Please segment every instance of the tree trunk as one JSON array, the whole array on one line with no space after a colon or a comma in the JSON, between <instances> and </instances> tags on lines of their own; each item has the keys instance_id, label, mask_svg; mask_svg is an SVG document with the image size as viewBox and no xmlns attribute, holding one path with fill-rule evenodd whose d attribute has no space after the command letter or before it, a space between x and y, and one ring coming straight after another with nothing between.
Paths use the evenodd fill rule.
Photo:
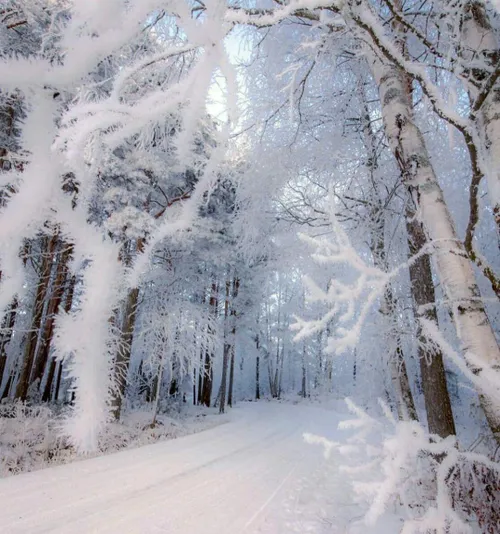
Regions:
<instances>
[{"instance_id":1,"label":"tree trunk","mask_svg":"<svg viewBox=\"0 0 500 534\"><path fill-rule=\"evenodd\" d=\"M9 100L6 100L6 106L0 110L0 130L2 132L5 139L12 138L14 131L14 125L16 120L14 107L19 96L14 95L10 95ZM12 170L12 162L7 159L9 151L8 146L0 146L0 172ZM4 205L3 197L0 205Z\"/></svg>"},{"instance_id":2,"label":"tree trunk","mask_svg":"<svg viewBox=\"0 0 500 534\"><path fill-rule=\"evenodd\" d=\"M201 401L205 406L210 407L212 394L213 380L213 356L207 346L205 353L204 377L203 384L202 397ZM212 289L209 303L210 309L214 319L217 317L217 310L218 302L217 298L218 288L215 280L212 284ZM208 335L214 335L215 333L210 325L208 328Z\"/></svg>"},{"instance_id":3,"label":"tree trunk","mask_svg":"<svg viewBox=\"0 0 500 534\"><path fill-rule=\"evenodd\" d=\"M405 359L401 347L400 336L397 323L397 305L391 288L389 284L385 289L381 304L380 311L385 318L389 327L388 340L395 340L395 346L389 356L389 368L391 381L394 389L397 413L400 420L418 420L417 414L410 386ZM388 269L385 247L385 227L384 206L376 190L375 195L369 215L372 231L370 246L375 266L384 271Z\"/></svg>"},{"instance_id":4,"label":"tree trunk","mask_svg":"<svg viewBox=\"0 0 500 534\"><path fill-rule=\"evenodd\" d=\"M227 372L230 346L226 343L224 343L223 352L223 359L222 372L221 383L218 396L220 400L219 409L219 413L224 413L225 409L226 396L227 380Z\"/></svg>"},{"instance_id":5,"label":"tree trunk","mask_svg":"<svg viewBox=\"0 0 500 534\"><path fill-rule=\"evenodd\" d=\"M51 294L49 297L44 323L37 348L34 367L30 379L32 383L39 380L39 390L41 387L41 382L45 372L46 365L48 361L49 355L54 329L54 325L64 293L66 279L68 272L68 262L72 253L72 246L61 242L62 248L53 283L51 289Z\"/></svg>"},{"instance_id":6,"label":"tree trunk","mask_svg":"<svg viewBox=\"0 0 500 534\"><path fill-rule=\"evenodd\" d=\"M49 371L49 375L46 383L42 400L45 402L49 402L51 398L56 402L59 396L59 392L62 375L63 361L59 362L56 384L54 390L54 394L51 396L52 383L55 372L57 362L55 358L53 358ZM69 283L65 299L64 309L65 313L69 313L72 307L75 287L76 283L76 277L73 276L69 279Z\"/></svg>"},{"instance_id":7,"label":"tree trunk","mask_svg":"<svg viewBox=\"0 0 500 534\"><path fill-rule=\"evenodd\" d=\"M371 64L375 80L378 85L386 134L391 148L403 172L403 179L416 204L417 212L428 236L432 242L440 279L447 298L450 303L457 331L466 361L478 378L482 377L490 373L498 373L500 369L500 351L480 297L473 270L463 245L458 238L449 212L428 155L422 134L413 121L411 104L405 86L406 81L403 73L393 65L381 62L375 55L371 53ZM481 403L493 434L500 440L500 418L498 406L494 398L484 391L480 391Z\"/></svg>"},{"instance_id":8,"label":"tree trunk","mask_svg":"<svg viewBox=\"0 0 500 534\"><path fill-rule=\"evenodd\" d=\"M205 352L204 375L201 403L202 404L210 408L211 402L213 380L213 373L212 362L213 356L207 348Z\"/></svg>"},{"instance_id":9,"label":"tree trunk","mask_svg":"<svg viewBox=\"0 0 500 534\"><path fill-rule=\"evenodd\" d=\"M269 354L268 361L268 367L267 365L268 371L269 388L271 396L273 398L277 397L276 396L274 391L273 382L273 371L271 365L271 357Z\"/></svg>"},{"instance_id":10,"label":"tree trunk","mask_svg":"<svg viewBox=\"0 0 500 534\"><path fill-rule=\"evenodd\" d=\"M163 355L159 364L158 373L155 380L154 391L154 397L153 416L151 426L152 427L156 426L157 421L157 417L159 409L159 400L161 391L161 387L163 378L163 372L164 366Z\"/></svg>"},{"instance_id":11,"label":"tree trunk","mask_svg":"<svg viewBox=\"0 0 500 534\"><path fill-rule=\"evenodd\" d=\"M228 278L226 282L226 291L224 307L224 335L223 358L221 382L219 394L220 400L219 409L219 413L224 413L226 397L227 375L228 360L230 351L229 334L230 327L229 326L229 303L231 282Z\"/></svg>"},{"instance_id":12,"label":"tree trunk","mask_svg":"<svg viewBox=\"0 0 500 534\"><path fill-rule=\"evenodd\" d=\"M31 326L27 339L21 367L20 377L16 387L15 398L25 401L27 397L30 384L30 376L32 369L43 313L46 298L50 280L53 258L57 241L57 237L54 235L50 237L44 237L42 243L42 257L40 277L34 302Z\"/></svg>"},{"instance_id":13,"label":"tree trunk","mask_svg":"<svg viewBox=\"0 0 500 534\"><path fill-rule=\"evenodd\" d=\"M279 392L278 388L279 380L280 356L280 338L278 338L277 342L276 355L275 366L273 369L272 384L271 393L273 398L279 398ZM279 326L278 329L279 331Z\"/></svg>"},{"instance_id":14,"label":"tree trunk","mask_svg":"<svg viewBox=\"0 0 500 534\"><path fill-rule=\"evenodd\" d=\"M277 396L279 400L281 398L282 388L282 382L284 371L284 367L285 353L284 344L282 344L281 355L279 371L278 380L278 385L277 389L278 393Z\"/></svg>"},{"instance_id":15,"label":"tree trunk","mask_svg":"<svg viewBox=\"0 0 500 534\"><path fill-rule=\"evenodd\" d=\"M257 333L256 338L256 347L257 351L256 360L256 369L255 382L256 386L255 395L256 400L260 400L260 340L259 333Z\"/></svg>"},{"instance_id":16,"label":"tree trunk","mask_svg":"<svg viewBox=\"0 0 500 534\"><path fill-rule=\"evenodd\" d=\"M307 395L306 386L307 382L306 371L306 346L304 341L303 346L302 354L301 367L302 374L301 385L301 396L305 399Z\"/></svg>"},{"instance_id":17,"label":"tree trunk","mask_svg":"<svg viewBox=\"0 0 500 534\"><path fill-rule=\"evenodd\" d=\"M234 372L235 356L236 332L236 327L237 313L235 303L238 295L240 282L238 278L235 277L233 281L233 286L231 314L231 338L230 361L229 386L228 391L228 404L231 408L233 405Z\"/></svg>"},{"instance_id":18,"label":"tree trunk","mask_svg":"<svg viewBox=\"0 0 500 534\"><path fill-rule=\"evenodd\" d=\"M62 377L63 367L63 361L60 361L59 364L57 371L57 377L53 395L52 398L54 402L57 402L59 398L59 395Z\"/></svg>"},{"instance_id":19,"label":"tree trunk","mask_svg":"<svg viewBox=\"0 0 500 534\"><path fill-rule=\"evenodd\" d=\"M111 402L113 416L116 420L120 420L122 402L127 382L127 378L130 361L138 302L139 292L139 288L134 288L128 292L124 310L123 322L121 331L122 333L120 346L117 352L115 362L115 373L116 389Z\"/></svg>"},{"instance_id":20,"label":"tree trunk","mask_svg":"<svg viewBox=\"0 0 500 534\"><path fill-rule=\"evenodd\" d=\"M364 92L362 92L363 113L362 120L363 135L367 152L366 167L370 174L371 188L368 198L364 200L371 229L370 246L375 266L385 272L388 270L388 266L385 243L385 218L387 203L387 199L382 197L376 173L378 169L378 162L377 141L372 130L370 114ZM405 359L401 346L396 303L391 287L387 285L381 303L380 311L385 318L388 327L387 340L390 345L393 339L396 342L389 355L389 372L395 396L396 408L400 420L418 420L417 414L410 386ZM354 362L353 377L355 381L356 367L356 362Z\"/></svg>"},{"instance_id":21,"label":"tree trunk","mask_svg":"<svg viewBox=\"0 0 500 534\"><path fill-rule=\"evenodd\" d=\"M198 373L198 382L197 403L198 405L202 404L203 377L204 376L203 369L203 357L204 353L203 346L201 346L200 351L200 361Z\"/></svg>"},{"instance_id":22,"label":"tree trunk","mask_svg":"<svg viewBox=\"0 0 500 534\"><path fill-rule=\"evenodd\" d=\"M357 353L355 348L354 352L353 365L353 384L356 385L357 373Z\"/></svg>"},{"instance_id":23,"label":"tree trunk","mask_svg":"<svg viewBox=\"0 0 500 534\"><path fill-rule=\"evenodd\" d=\"M425 338L419 323L418 327L418 351L424 398L426 409L429 433L438 435L443 438L456 433L450 398L447 387L445 371L441 351L429 349L429 341ZM435 295L430 260L428 255L422 255L415 261L411 263L409 268L412 294L416 318L422 316L437 324L437 315L435 307ZM416 220L414 211L407 207L406 218L410 256L414 256L420 252L426 243L426 236L420 223Z\"/></svg>"},{"instance_id":24,"label":"tree trunk","mask_svg":"<svg viewBox=\"0 0 500 534\"><path fill-rule=\"evenodd\" d=\"M8 379L7 378L6 384L3 390L3 391L0 392L0 401L8 397L12 382L13 378L13 376L11 373Z\"/></svg>"},{"instance_id":25,"label":"tree trunk","mask_svg":"<svg viewBox=\"0 0 500 534\"><path fill-rule=\"evenodd\" d=\"M391 328L389 334L390 338L394 340L396 345L389 357L389 363L390 375L395 395L396 405L398 416L400 420L418 420L418 417L410 386L405 359L401 346L400 337L395 324L396 332ZM380 311L390 322L396 321L396 304L391 288L387 287L384 294Z\"/></svg>"},{"instance_id":26,"label":"tree trunk","mask_svg":"<svg viewBox=\"0 0 500 534\"><path fill-rule=\"evenodd\" d=\"M0 387L3 382L3 377L6 366L7 360L7 355L6 350L11 338L15 322L17 312L18 304L19 306L18 298L14 296L9 312L5 315L2 326L2 334L0 340Z\"/></svg>"},{"instance_id":27,"label":"tree trunk","mask_svg":"<svg viewBox=\"0 0 500 534\"><path fill-rule=\"evenodd\" d=\"M233 343L230 350L230 369L229 376L228 399L228 406L231 407L233 406L233 397L234 379L234 375L235 353L235 348Z\"/></svg>"}]
</instances>

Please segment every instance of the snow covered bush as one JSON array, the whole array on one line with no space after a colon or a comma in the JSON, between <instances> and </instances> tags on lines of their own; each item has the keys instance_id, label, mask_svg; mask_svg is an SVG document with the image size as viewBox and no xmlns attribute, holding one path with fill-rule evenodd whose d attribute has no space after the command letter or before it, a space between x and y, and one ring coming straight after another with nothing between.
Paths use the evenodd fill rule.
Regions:
<instances>
[{"instance_id":1,"label":"snow covered bush","mask_svg":"<svg viewBox=\"0 0 500 534\"><path fill-rule=\"evenodd\" d=\"M385 416L382 420L372 417L350 400L345 400L354 418L339 423L339 428L354 431L353 435L347 439L347 445L341 445L319 436L305 435L306 441L324 446L325 458L330 458L331 451L335 449L346 458L346 463L339 469L350 476L354 496L366 511L363 519L366 526L373 526L391 506L395 506L404 519L402 534L471 534L477 532L493 534L500 530L500 464L485 456L469 450L461 450L453 436L443 439L435 435L430 435L422 425L415 421L397 421L384 403L379 401Z\"/></svg>"},{"instance_id":2,"label":"snow covered bush","mask_svg":"<svg viewBox=\"0 0 500 534\"><path fill-rule=\"evenodd\" d=\"M54 456L56 450L61 450L65 448L64 442L59 438L57 438L55 413L46 406L28 406L22 401L0 405L0 477L9 474L14 474L35 469L39 466L49 463Z\"/></svg>"},{"instance_id":3,"label":"snow covered bush","mask_svg":"<svg viewBox=\"0 0 500 534\"><path fill-rule=\"evenodd\" d=\"M65 416L64 410L46 406L30 406L21 402L0 404L0 478L6 476L32 471L53 465L64 464L78 459L77 451L68 440L60 437L60 426ZM200 409L192 408L174 416L163 414L157 416L155 425L151 425L152 416L151 411L139 410L126 413L122 423L112 423L98 436L98 449L93 456L114 452L127 448L132 448L164 440L173 439L204 430L226 422L225 419Z\"/></svg>"}]
</instances>

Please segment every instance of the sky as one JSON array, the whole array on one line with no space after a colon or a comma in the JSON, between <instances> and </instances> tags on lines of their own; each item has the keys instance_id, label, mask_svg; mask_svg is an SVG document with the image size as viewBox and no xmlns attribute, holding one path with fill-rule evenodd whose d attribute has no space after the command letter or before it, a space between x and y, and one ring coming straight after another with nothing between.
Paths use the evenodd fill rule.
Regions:
<instances>
[{"instance_id":1,"label":"sky","mask_svg":"<svg viewBox=\"0 0 500 534\"><path fill-rule=\"evenodd\" d=\"M226 38L225 43L225 48L231 62L235 67L249 62L252 56L251 43L248 33L243 30L237 28L230 33ZM207 102L207 112L221 122L226 122L228 117L227 115L226 94L226 82L224 77L220 74L215 73L213 78L212 85L209 91ZM237 78L239 89L239 100L245 94L245 79L242 72L238 72Z\"/></svg>"}]
</instances>

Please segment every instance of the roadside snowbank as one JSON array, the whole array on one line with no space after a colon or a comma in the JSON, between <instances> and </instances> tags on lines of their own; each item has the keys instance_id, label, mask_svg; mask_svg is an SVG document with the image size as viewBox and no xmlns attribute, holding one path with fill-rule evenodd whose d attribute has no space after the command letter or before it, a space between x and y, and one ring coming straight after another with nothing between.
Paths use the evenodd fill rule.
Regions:
<instances>
[{"instance_id":1,"label":"roadside snowbank","mask_svg":"<svg viewBox=\"0 0 500 534\"><path fill-rule=\"evenodd\" d=\"M28 406L21 402L0 405L0 478L44 468L49 466L63 464L82 459L64 438L60 438L60 428L65 411L57 411L45 405L39 406ZM125 413L122 422L108 424L105 431L99 436L99 451L87 458L181 437L208 429L227 422L229 415L219 416L217 410L190 406L186 406L178 413L158 415L156 426L151 426L152 416L150 411L140 410Z\"/></svg>"}]
</instances>

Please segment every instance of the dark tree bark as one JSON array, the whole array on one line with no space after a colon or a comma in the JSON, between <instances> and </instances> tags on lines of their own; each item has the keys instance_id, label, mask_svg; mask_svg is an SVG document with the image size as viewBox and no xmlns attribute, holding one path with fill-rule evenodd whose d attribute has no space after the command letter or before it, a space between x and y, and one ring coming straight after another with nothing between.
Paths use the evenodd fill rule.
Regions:
<instances>
[{"instance_id":1,"label":"dark tree bark","mask_svg":"<svg viewBox=\"0 0 500 534\"><path fill-rule=\"evenodd\" d=\"M0 340L0 386L3 381L3 377L6 367L7 359L7 355L6 350L11 338L15 322L18 307L19 303L17 297L14 297L9 312L5 316L2 325L2 334Z\"/></svg>"},{"instance_id":2,"label":"dark tree bark","mask_svg":"<svg viewBox=\"0 0 500 534\"><path fill-rule=\"evenodd\" d=\"M198 382L197 403L198 405L202 404L202 400L203 380L204 373L203 364L203 358L204 354L203 345L200 350L200 361L198 375Z\"/></svg>"},{"instance_id":3,"label":"dark tree bark","mask_svg":"<svg viewBox=\"0 0 500 534\"><path fill-rule=\"evenodd\" d=\"M441 352L437 350L432 350L419 325L418 326L418 351L424 398L426 409L429 432L445 438L456 433L450 398L447 387L445 370ZM435 295L430 260L428 255L423 255L411 263L409 269L416 318L423 317L437 324L437 316L435 306ZM420 223L416 220L414 210L408 209L406 215L406 223L410 255L413 256L422 250L426 243L425 233Z\"/></svg>"},{"instance_id":4,"label":"dark tree bark","mask_svg":"<svg viewBox=\"0 0 500 534\"><path fill-rule=\"evenodd\" d=\"M205 406L210 407L212 394L213 380L213 355L207 347L205 354L204 375L202 395L202 402ZM210 309L214 319L217 317L218 300L217 299L218 287L215 281L212 284L212 290L209 303ZM214 335L213 329L209 325L208 331L208 335Z\"/></svg>"},{"instance_id":5,"label":"dark tree bark","mask_svg":"<svg viewBox=\"0 0 500 534\"><path fill-rule=\"evenodd\" d=\"M122 336L120 346L117 352L115 363L115 370L116 390L111 402L113 418L119 420L121 413L122 402L125 391L132 347L136 316L139 293L139 288L134 288L128 292L124 309L124 313L122 327Z\"/></svg>"},{"instance_id":6,"label":"dark tree bark","mask_svg":"<svg viewBox=\"0 0 500 534\"><path fill-rule=\"evenodd\" d=\"M54 402L58 402L57 401L59 397L60 389L62 378L63 367L64 367L63 361L60 361L58 366L57 375L56 385L55 386L53 398Z\"/></svg>"},{"instance_id":7,"label":"dark tree bark","mask_svg":"<svg viewBox=\"0 0 500 534\"><path fill-rule=\"evenodd\" d=\"M301 367L302 374L301 383L301 396L306 399L307 393L307 385L306 364L306 346L304 341L303 346L302 354Z\"/></svg>"},{"instance_id":8,"label":"dark tree bark","mask_svg":"<svg viewBox=\"0 0 500 534\"><path fill-rule=\"evenodd\" d=\"M229 320L230 320L229 311L229 305L231 282L228 278L226 282L226 290L224 308L224 336L223 357L221 383L219 393L220 404L219 405L219 413L224 413L226 398L227 376L228 361L231 348L229 337L230 333Z\"/></svg>"},{"instance_id":9,"label":"dark tree bark","mask_svg":"<svg viewBox=\"0 0 500 534\"><path fill-rule=\"evenodd\" d=\"M354 350L354 354L353 371L353 381L354 385L356 383L357 375L357 354L356 350Z\"/></svg>"},{"instance_id":10,"label":"dark tree bark","mask_svg":"<svg viewBox=\"0 0 500 534\"><path fill-rule=\"evenodd\" d=\"M51 396L52 383L54 378L57 365L57 361L53 357L50 367L48 377L46 382L42 399L44 402L48 402L52 399L54 402L58 400L61 381L63 368L63 361L60 361L57 370L57 377L53 395ZM68 288L66 294L64 308L65 313L69 313L71 310L73 302L74 291L76 283L76 277L72 276L69 280Z\"/></svg>"},{"instance_id":11,"label":"dark tree bark","mask_svg":"<svg viewBox=\"0 0 500 534\"><path fill-rule=\"evenodd\" d=\"M236 331L236 327L237 313L235 304L237 296L238 296L240 281L236 276L233 281L233 290L232 297L233 297L231 313L231 321L232 325L231 332L230 364L229 382L228 395L228 404L231 408L233 405L234 371L235 357Z\"/></svg>"},{"instance_id":12,"label":"dark tree bark","mask_svg":"<svg viewBox=\"0 0 500 534\"><path fill-rule=\"evenodd\" d=\"M41 271L33 308L33 313L30 330L28 334L24 353L21 366L21 370L19 380L16 387L15 398L25 401L27 397L30 384L30 378L40 329L47 292L49 287L53 258L57 242L57 236L43 237Z\"/></svg>"},{"instance_id":13,"label":"dark tree bark","mask_svg":"<svg viewBox=\"0 0 500 534\"><path fill-rule=\"evenodd\" d=\"M230 357L229 376L228 399L228 406L233 407L233 399L234 377L235 354L235 347L233 342L230 348Z\"/></svg>"},{"instance_id":14,"label":"dark tree bark","mask_svg":"<svg viewBox=\"0 0 500 534\"><path fill-rule=\"evenodd\" d=\"M3 390L0 395L0 401L8 397L12 382L13 376L14 375L10 374L5 386Z\"/></svg>"},{"instance_id":15,"label":"dark tree bark","mask_svg":"<svg viewBox=\"0 0 500 534\"><path fill-rule=\"evenodd\" d=\"M202 344L200 344L200 358L198 372L198 384L197 399L193 402L198 405L202 404L203 377L204 373L203 372L203 366L204 348ZM203 305L205 305L206 301L207 288L204 288L202 302Z\"/></svg>"},{"instance_id":16,"label":"dark tree bark","mask_svg":"<svg viewBox=\"0 0 500 534\"><path fill-rule=\"evenodd\" d=\"M51 289L51 293L48 299L48 303L40 338L37 348L34 366L31 375L30 381L32 383L38 380L40 381L39 387L41 387L41 380L44 375L49 356L54 330L55 319L56 319L63 296L68 272L68 262L72 253L72 246L63 242L58 263L57 264L56 271Z\"/></svg>"}]
</instances>

